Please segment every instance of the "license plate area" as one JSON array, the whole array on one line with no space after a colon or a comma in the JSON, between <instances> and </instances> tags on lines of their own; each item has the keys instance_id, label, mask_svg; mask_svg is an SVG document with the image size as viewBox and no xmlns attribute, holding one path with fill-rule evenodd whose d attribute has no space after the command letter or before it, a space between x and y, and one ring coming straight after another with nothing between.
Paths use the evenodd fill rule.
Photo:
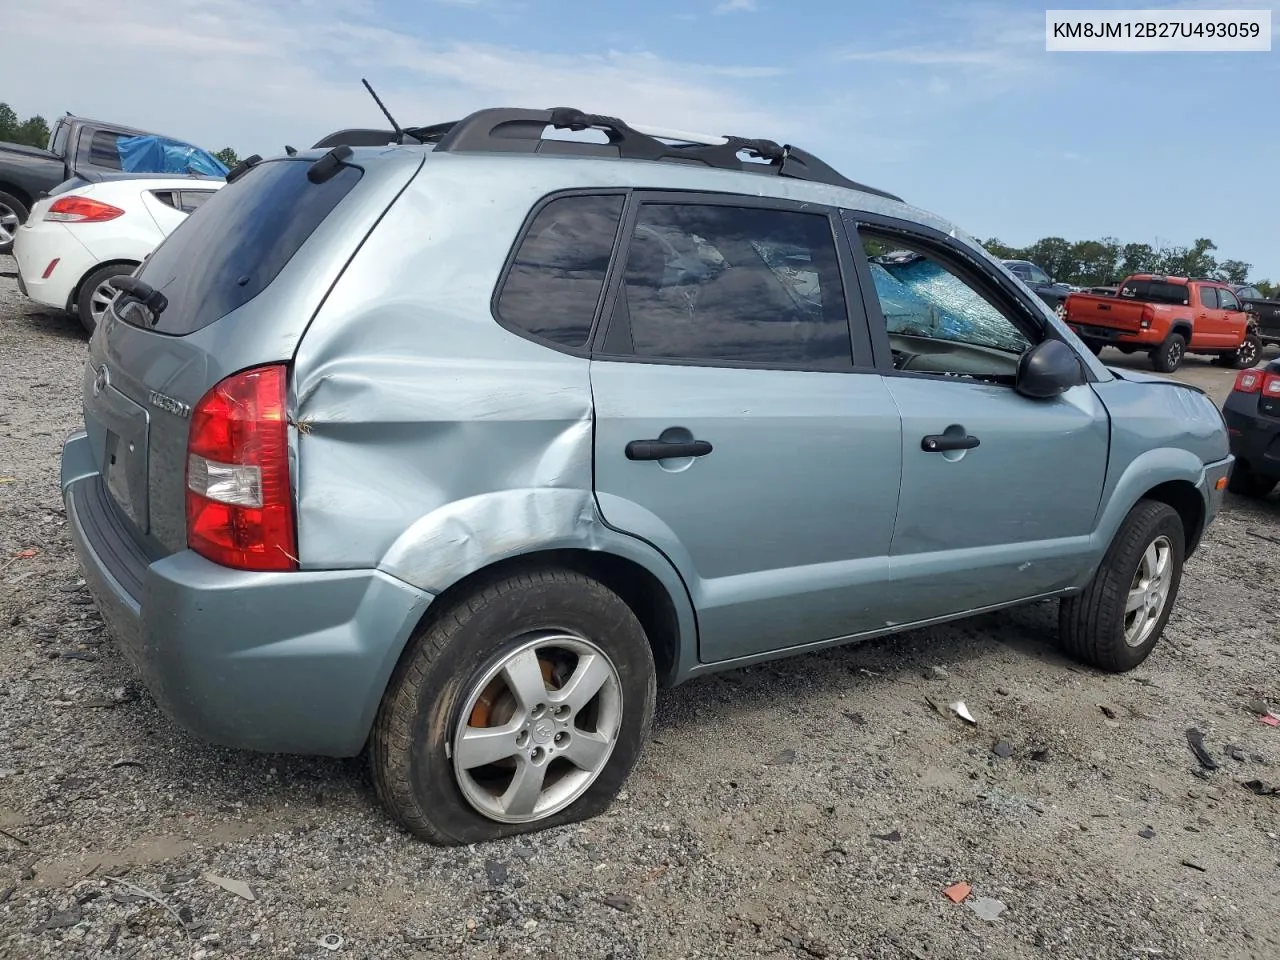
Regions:
<instances>
[{"instance_id":1,"label":"license plate area","mask_svg":"<svg viewBox=\"0 0 1280 960\"><path fill-rule=\"evenodd\" d=\"M102 430L102 451L100 465L105 485L112 499L142 534L148 533L148 434L149 420L147 411L111 386L105 385L89 398L92 415Z\"/></svg>"}]
</instances>

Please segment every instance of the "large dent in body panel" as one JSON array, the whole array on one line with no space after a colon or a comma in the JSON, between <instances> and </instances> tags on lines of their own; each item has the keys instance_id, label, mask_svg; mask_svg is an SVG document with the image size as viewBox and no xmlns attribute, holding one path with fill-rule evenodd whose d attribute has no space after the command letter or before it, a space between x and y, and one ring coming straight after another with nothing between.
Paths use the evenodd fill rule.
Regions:
<instances>
[{"instance_id":1,"label":"large dent in body panel","mask_svg":"<svg viewBox=\"0 0 1280 960\"><path fill-rule=\"evenodd\" d=\"M405 191L355 257L311 325L295 357L299 547L304 568L377 566L420 588L428 582L435 593L472 570L505 556L551 545L592 546L592 408L588 360L555 352L507 332L491 317L489 301L503 262L532 200L511 186L483 185L444 175L422 175Z\"/></svg>"}]
</instances>

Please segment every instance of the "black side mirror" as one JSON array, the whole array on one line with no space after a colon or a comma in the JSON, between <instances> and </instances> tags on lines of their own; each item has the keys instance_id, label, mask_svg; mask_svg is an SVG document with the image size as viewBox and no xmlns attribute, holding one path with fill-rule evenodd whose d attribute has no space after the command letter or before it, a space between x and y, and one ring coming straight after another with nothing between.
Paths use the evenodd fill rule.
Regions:
<instances>
[{"instance_id":1,"label":"black side mirror","mask_svg":"<svg viewBox=\"0 0 1280 960\"><path fill-rule=\"evenodd\" d=\"M1084 366L1072 348L1060 340L1047 339L1025 352L1020 358L1017 373L1015 387L1020 394L1034 399L1046 399L1058 396L1070 389L1086 382Z\"/></svg>"}]
</instances>

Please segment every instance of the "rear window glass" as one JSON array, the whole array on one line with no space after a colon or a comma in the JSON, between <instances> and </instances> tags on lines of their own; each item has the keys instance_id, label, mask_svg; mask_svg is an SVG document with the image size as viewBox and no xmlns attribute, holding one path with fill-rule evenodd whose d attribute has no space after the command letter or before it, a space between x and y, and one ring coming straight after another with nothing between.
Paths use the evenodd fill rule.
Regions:
<instances>
[{"instance_id":1,"label":"rear window glass","mask_svg":"<svg viewBox=\"0 0 1280 960\"><path fill-rule=\"evenodd\" d=\"M195 332L252 300L268 286L317 227L358 182L363 172L357 167L344 167L329 180L316 185L307 179L308 161L281 160L267 162L210 196L156 249L138 276L166 296L169 302L156 327L157 332L179 335Z\"/></svg>"},{"instance_id":2,"label":"rear window glass","mask_svg":"<svg viewBox=\"0 0 1280 960\"><path fill-rule=\"evenodd\" d=\"M1119 291L1119 297L1154 303L1173 305L1184 305L1188 304L1189 289L1187 285L1153 280L1136 280L1125 284Z\"/></svg>"},{"instance_id":3,"label":"rear window glass","mask_svg":"<svg viewBox=\"0 0 1280 960\"><path fill-rule=\"evenodd\" d=\"M548 203L535 217L514 258L497 303L497 312L502 321L535 337L569 348L582 348L587 342L611 257L624 200L621 195L601 196L565 196Z\"/></svg>"}]
</instances>

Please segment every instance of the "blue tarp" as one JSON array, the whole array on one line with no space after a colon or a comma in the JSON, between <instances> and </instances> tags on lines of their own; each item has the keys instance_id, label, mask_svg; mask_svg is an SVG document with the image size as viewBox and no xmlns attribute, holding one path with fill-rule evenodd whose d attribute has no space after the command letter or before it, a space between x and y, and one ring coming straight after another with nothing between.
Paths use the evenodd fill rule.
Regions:
<instances>
[{"instance_id":1,"label":"blue tarp","mask_svg":"<svg viewBox=\"0 0 1280 960\"><path fill-rule=\"evenodd\" d=\"M220 161L205 151L189 144L159 136L146 135L118 138L117 145L122 170L133 173L193 173L199 175L224 178L229 171Z\"/></svg>"}]
</instances>

